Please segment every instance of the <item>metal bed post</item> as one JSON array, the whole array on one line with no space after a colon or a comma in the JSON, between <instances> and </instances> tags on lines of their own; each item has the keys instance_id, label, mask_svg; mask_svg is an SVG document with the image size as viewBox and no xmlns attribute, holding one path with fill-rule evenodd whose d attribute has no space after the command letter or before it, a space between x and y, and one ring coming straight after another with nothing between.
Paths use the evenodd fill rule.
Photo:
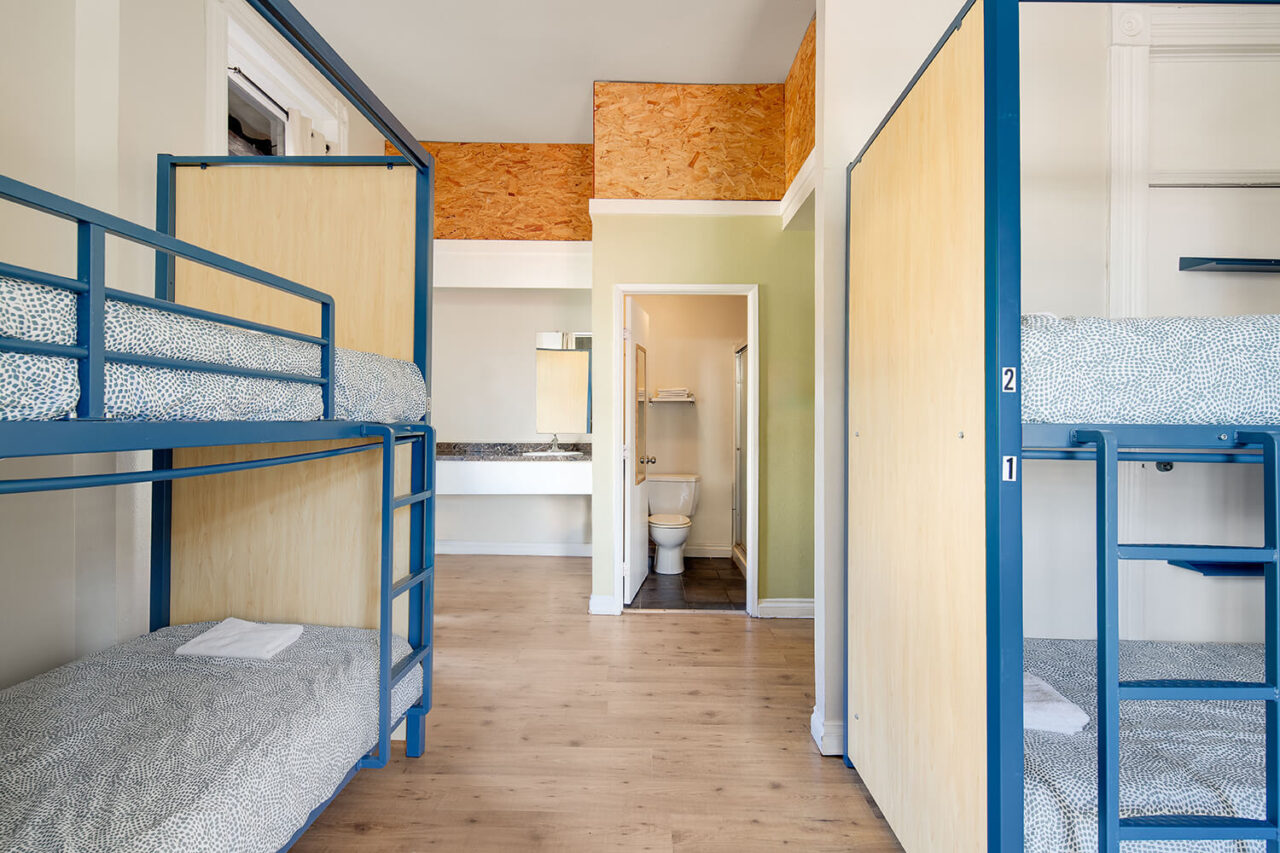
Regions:
<instances>
[{"instance_id":1,"label":"metal bed post","mask_svg":"<svg viewBox=\"0 0 1280 853\"><path fill-rule=\"evenodd\" d=\"M1119 852L1119 710L1118 505L1118 461L1116 436L1109 430L1079 431L1075 436L1080 443L1090 443L1096 446L1096 461L1097 649L1098 830L1098 851Z\"/></svg>"},{"instance_id":2,"label":"metal bed post","mask_svg":"<svg viewBox=\"0 0 1280 853\"><path fill-rule=\"evenodd\" d=\"M1263 451L1264 485L1264 547L1273 551L1276 558L1265 562L1263 567L1264 581L1265 639L1264 681L1273 688L1280 689L1280 576L1280 469L1280 435L1273 432L1239 434L1238 441L1261 444ZM1265 733L1266 823L1280 828L1280 703L1274 698L1266 702ZM1266 841L1266 853L1280 853L1280 836Z\"/></svg>"},{"instance_id":3,"label":"metal bed post","mask_svg":"<svg viewBox=\"0 0 1280 853\"><path fill-rule=\"evenodd\" d=\"M86 350L86 355L78 361L78 376L81 393L76 412L77 417L83 419L103 419L105 415L105 360L104 353L105 303L105 231L101 226L82 221L77 224L78 241L78 279L88 285L87 290L77 294L77 344Z\"/></svg>"}]
</instances>

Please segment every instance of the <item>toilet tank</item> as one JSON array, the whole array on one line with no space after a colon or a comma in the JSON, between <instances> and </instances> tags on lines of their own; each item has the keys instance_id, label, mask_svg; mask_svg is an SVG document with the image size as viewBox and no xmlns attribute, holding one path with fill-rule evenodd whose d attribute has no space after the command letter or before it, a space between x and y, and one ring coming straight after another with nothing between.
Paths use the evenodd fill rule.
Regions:
<instances>
[{"instance_id":1,"label":"toilet tank","mask_svg":"<svg viewBox=\"0 0 1280 853\"><path fill-rule=\"evenodd\" d=\"M649 514L674 514L692 517L697 507L699 492L700 477L696 474L650 474L645 478L648 485Z\"/></svg>"}]
</instances>

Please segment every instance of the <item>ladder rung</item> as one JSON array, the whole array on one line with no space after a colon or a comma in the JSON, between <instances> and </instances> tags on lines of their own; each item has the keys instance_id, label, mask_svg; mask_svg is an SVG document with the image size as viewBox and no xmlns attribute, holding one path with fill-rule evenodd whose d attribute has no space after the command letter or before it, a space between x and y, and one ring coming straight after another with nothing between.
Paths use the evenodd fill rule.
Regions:
<instances>
[{"instance_id":1,"label":"ladder rung","mask_svg":"<svg viewBox=\"0 0 1280 853\"><path fill-rule=\"evenodd\" d=\"M1119 836L1121 841L1148 840L1190 841L1201 840L1268 840L1280 837L1276 826L1264 820L1208 815L1153 815L1139 817L1121 818L1119 823L1120 831Z\"/></svg>"},{"instance_id":2,"label":"ladder rung","mask_svg":"<svg viewBox=\"0 0 1280 853\"><path fill-rule=\"evenodd\" d=\"M1121 681L1119 687L1119 698L1123 700L1262 700L1273 701L1280 700L1280 691L1275 686L1254 682L1178 679Z\"/></svg>"},{"instance_id":3,"label":"ladder rung","mask_svg":"<svg viewBox=\"0 0 1280 853\"><path fill-rule=\"evenodd\" d=\"M430 654L431 650L431 645L424 645L423 647L414 651L413 653L394 665L392 671L390 680L393 687L399 683L414 666L422 662L424 658Z\"/></svg>"},{"instance_id":4,"label":"ladder rung","mask_svg":"<svg viewBox=\"0 0 1280 853\"><path fill-rule=\"evenodd\" d=\"M1261 563L1274 562L1278 559L1276 550L1262 547L1211 546L1191 545L1139 544L1119 544L1117 548L1118 558L1126 560L1145 560L1225 563Z\"/></svg>"},{"instance_id":5,"label":"ladder rung","mask_svg":"<svg viewBox=\"0 0 1280 853\"><path fill-rule=\"evenodd\" d=\"M433 575L433 567L427 567L426 569L409 575L398 582L392 587L391 596L393 599L398 597Z\"/></svg>"},{"instance_id":6,"label":"ladder rung","mask_svg":"<svg viewBox=\"0 0 1280 853\"><path fill-rule=\"evenodd\" d=\"M433 490L425 490L423 491L395 498L394 505L396 509L426 500L433 496Z\"/></svg>"}]
</instances>

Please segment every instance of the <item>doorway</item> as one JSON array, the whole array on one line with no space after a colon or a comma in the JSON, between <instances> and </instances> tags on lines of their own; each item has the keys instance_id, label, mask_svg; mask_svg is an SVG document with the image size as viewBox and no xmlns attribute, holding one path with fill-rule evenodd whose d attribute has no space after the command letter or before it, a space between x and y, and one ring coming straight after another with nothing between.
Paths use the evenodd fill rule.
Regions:
<instances>
[{"instance_id":1,"label":"doorway","mask_svg":"<svg viewBox=\"0 0 1280 853\"><path fill-rule=\"evenodd\" d=\"M625 610L744 611L757 616L758 588L759 353L757 285L618 285L614 293L614 332L623 345L622 372L614 379L615 445L623 448L615 463L614 561L617 589Z\"/></svg>"}]
</instances>

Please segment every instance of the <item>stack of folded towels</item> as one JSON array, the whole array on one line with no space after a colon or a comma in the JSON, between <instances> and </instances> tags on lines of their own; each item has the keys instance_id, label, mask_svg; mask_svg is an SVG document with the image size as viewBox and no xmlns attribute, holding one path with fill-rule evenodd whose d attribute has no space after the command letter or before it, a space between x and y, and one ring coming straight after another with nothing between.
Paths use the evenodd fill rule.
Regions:
<instances>
[{"instance_id":1,"label":"stack of folded towels","mask_svg":"<svg viewBox=\"0 0 1280 853\"><path fill-rule=\"evenodd\" d=\"M688 388L660 388L656 390L653 400L685 400L691 398L691 394Z\"/></svg>"}]
</instances>

